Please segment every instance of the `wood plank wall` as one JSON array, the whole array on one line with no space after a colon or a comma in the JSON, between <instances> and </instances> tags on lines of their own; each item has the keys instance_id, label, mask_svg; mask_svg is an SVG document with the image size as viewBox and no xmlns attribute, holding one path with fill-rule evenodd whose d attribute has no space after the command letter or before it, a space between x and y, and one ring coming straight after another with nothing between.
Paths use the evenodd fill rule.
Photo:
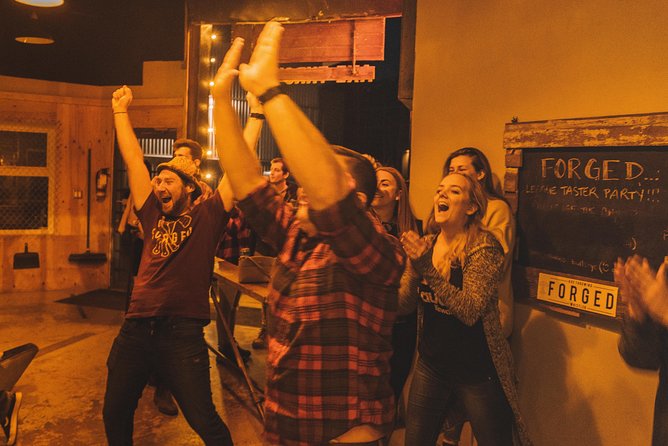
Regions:
<instances>
[{"instance_id":1,"label":"wood plank wall","mask_svg":"<svg viewBox=\"0 0 668 446\"><path fill-rule=\"evenodd\" d=\"M46 290L71 290L75 292L108 287L110 278L109 261L100 265L75 264L68 261L69 254L84 252L86 247L86 211L87 149L92 149L91 176L91 196L90 250L111 256L111 200L113 184L108 184L106 197L98 201L95 197L94 181L96 170L103 168L113 169L114 138L113 123L109 100L41 95L0 91L0 123L19 126L37 125L53 127L56 131L56 176L53 231L48 234L5 235L0 233L0 292ZM177 128L177 135L183 135L183 101L179 98L134 100L131 116L135 127ZM14 253L23 252L24 242L29 243L29 251L39 253L40 269L12 270ZM78 200L72 196L75 189L83 191L84 197ZM100 86L101 97L106 95Z\"/></svg>"}]
</instances>

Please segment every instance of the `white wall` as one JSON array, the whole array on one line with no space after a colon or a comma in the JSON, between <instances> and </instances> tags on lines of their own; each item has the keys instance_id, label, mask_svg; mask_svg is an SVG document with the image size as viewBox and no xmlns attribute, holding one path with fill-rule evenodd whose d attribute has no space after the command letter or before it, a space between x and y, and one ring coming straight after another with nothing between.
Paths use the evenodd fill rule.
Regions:
<instances>
[{"instance_id":1,"label":"white wall","mask_svg":"<svg viewBox=\"0 0 668 446\"><path fill-rule=\"evenodd\" d=\"M514 115L522 121L659 112L668 111L668 63L667 2L658 0L620 1L592 0L588 2L536 0L532 1L465 1L419 0L417 15L414 105L412 128L411 199L420 218L427 215L446 155L461 146L476 146L486 151L495 172L502 178L504 170L503 130ZM619 358L616 347L618 335L614 330L582 325L523 305L517 305L513 344L521 380L522 407L537 445L583 444L606 445L649 444L656 374L632 371Z\"/></svg>"}]
</instances>

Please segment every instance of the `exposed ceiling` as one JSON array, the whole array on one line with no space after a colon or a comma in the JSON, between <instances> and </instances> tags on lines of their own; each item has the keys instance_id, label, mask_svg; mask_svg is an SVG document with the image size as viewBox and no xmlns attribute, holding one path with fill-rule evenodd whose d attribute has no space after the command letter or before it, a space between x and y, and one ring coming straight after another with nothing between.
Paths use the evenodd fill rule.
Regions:
<instances>
[{"instance_id":1,"label":"exposed ceiling","mask_svg":"<svg viewBox=\"0 0 668 446\"><path fill-rule=\"evenodd\" d=\"M184 60L184 0L65 0L64 5L54 8L38 8L25 6L12 0L0 0L0 75L94 85L140 84L142 80L142 62L155 60L168 61ZM32 12L37 13L40 24L50 31L56 42L50 45L30 45L17 42L13 39L29 19Z\"/></svg>"}]
</instances>

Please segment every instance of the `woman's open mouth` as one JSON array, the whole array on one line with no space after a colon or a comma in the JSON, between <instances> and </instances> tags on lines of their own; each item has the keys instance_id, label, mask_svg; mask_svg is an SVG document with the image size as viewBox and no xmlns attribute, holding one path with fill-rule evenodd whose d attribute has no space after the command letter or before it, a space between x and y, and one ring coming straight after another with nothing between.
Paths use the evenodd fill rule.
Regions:
<instances>
[{"instance_id":1,"label":"woman's open mouth","mask_svg":"<svg viewBox=\"0 0 668 446\"><path fill-rule=\"evenodd\" d=\"M437 207L438 211L441 212L445 212L449 209L449 205L448 205L444 203L439 203Z\"/></svg>"}]
</instances>

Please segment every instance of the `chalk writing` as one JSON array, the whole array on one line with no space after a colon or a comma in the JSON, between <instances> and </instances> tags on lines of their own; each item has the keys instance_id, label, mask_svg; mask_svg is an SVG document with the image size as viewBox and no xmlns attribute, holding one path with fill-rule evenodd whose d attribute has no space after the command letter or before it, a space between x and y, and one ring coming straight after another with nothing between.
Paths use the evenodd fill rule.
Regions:
<instances>
[{"instance_id":1,"label":"chalk writing","mask_svg":"<svg viewBox=\"0 0 668 446\"><path fill-rule=\"evenodd\" d=\"M594 148L525 149L522 153L522 166L518 172L518 229L520 234L519 261L524 265L599 279L612 280L612 266L617 257L623 257L642 252L656 268L668 251L668 169L668 147Z\"/></svg>"},{"instance_id":2,"label":"chalk writing","mask_svg":"<svg viewBox=\"0 0 668 446\"><path fill-rule=\"evenodd\" d=\"M637 178L644 173L644 167L640 164L634 161L622 161L618 159L606 159L600 160L596 158L589 158L582 167L583 161L579 158L570 158L566 160L561 158L546 157L541 159L541 174L542 178L547 178L550 174L559 179L578 179L587 178L593 180L611 181L626 180L632 180Z\"/></svg>"}]
</instances>

